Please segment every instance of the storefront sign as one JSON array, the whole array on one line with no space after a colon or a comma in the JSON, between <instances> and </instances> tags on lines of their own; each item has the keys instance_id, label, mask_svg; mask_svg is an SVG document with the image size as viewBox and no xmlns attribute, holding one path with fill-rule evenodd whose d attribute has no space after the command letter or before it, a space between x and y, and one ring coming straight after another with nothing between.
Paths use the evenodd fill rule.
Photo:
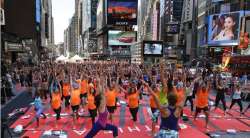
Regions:
<instances>
[{"instance_id":1,"label":"storefront sign","mask_svg":"<svg viewBox=\"0 0 250 138\"><path fill-rule=\"evenodd\" d=\"M6 52L11 51L16 52L23 51L23 47L22 44L18 43L5 42L5 48Z\"/></svg>"}]
</instances>

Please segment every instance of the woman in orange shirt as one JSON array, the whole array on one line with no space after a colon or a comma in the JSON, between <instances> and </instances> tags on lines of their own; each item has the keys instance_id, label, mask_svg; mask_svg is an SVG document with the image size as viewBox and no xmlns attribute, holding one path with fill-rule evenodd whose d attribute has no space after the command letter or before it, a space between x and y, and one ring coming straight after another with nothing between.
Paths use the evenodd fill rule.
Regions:
<instances>
[{"instance_id":1,"label":"woman in orange shirt","mask_svg":"<svg viewBox=\"0 0 250 138\"><path fill-rule=\"evenodd\" d=\"M56 114L56 124L57 126L57 122L60 118L61 106L61 87L59 83L57 82L59 81L53 80L52 84L51 85L51 106L54 111Z\"/></svg>"},{"instance_id":2,"label":"woman in orange shirt","mask_svg":"<svg viewBox=\"0 0 250 138\"><path fill-rule=\"evenodd\" d=\"M177 96L177 100L176 105L178 106L183 102L184 98L184 88L178 84L177 85L175 91L175 92Z\"/></svg>"},{"instance_id":3,"label":"woman in orange shirt","mask_svg":"<svg viewBox=\"0 0 250 138\"><path fill-rule=\"evenodd\" d=\"M80 96L82 105L83 107L86 103L88 88L88 82L87 77L86 75L84 79L82 79L81 84L81 92Z\"/></svg>"},{"instance_id":4,"label":"woman in orange shirt","mask_svg":"<svg viewBox=\"0 0 250 138\"><path fill-rule=\"evenodd\" d=\"M112 85L108 88L107 89L105 95L107 99L106 98L107 102L107 109L109 113L109 118L112 124L113 120L113 115L117 107L116 105L117 99L117 93L119 90L118 82L119 78L118 77L116 81L111 81L111 77L109 77L109 81L110 83L108 84Z\"/></svg>"},{"instance_id":5,"label":"woman in orange shirt","mask_svg":"<svg viewBox=\"0 0 250 138\"><path fill-rule=\"evenodd\" d=\"M158 110L157 107L156 103L153 96L151 95L150 94L150 99L149 99L151 111L154 116L155 116L156 111ZM156 134L155 133L155 127L158 121L158 117L157 114L155 120L153 117L152 120L152 135ZM151 86L153 91L157 97L158 99L160 94L160 89L154 84ZM148 87L146 86L145 86L146 88Z\"/></svg>"},{"instance_id":6,"label":"woman in orange shirt","mask_svg":"<svg viewBox=\"0 0 250 138\"><path fill-rule=\"evenodd\" d=\"M80 96L80 92L81 86L79 85L80 83L76 81L72 83L72 78L70 75L70 82L71 86L70 90L71 94L71 98L70 100L73 113L73 120L75 125L75 121L77 117L78 118L79 117L78 112L79 106L81 101Z\"/></svg>"},{"instance_id":7,"label":"woman in orange shirt","mask_svg":"<svg viewBox=\"0 0 250 138\"><path fill-rule=\"evenodd\" d=\"M70 84L68 80L65 80L63 83L62 87L63 91L63 97L65 100L65 107L68 108L70 104Z\"/></svg>"},{"instance_id":8,"label":"woman in orange shirt","mask_svg":"<svg viewBox=\"0 0 250 138\"><path fill-rule=\"evenodd\" d=\"M89 85L89 89L87 97L88 104L88 108L90 116L92 120L92 128L95 122L95 118L97 115L97 111L95 103L96 89L95 91L94 86L91 82Z\"/></svg>"},{"instance_id":9,"label":"woman in orange shirt","mask_svg":"<svg viewBox=\"0 0 250 138\"><path fill-rule=\"evenodd\" d=\"M202 82L200 86L198 88L196 95L196 109L194 119L195 121L198 114L199 113L203 110L206 117L206 128L207 128L209 116L208 109L208 103L209 95L210 85L210 81L207 81L207 85L205 82Z\"/></svg>"},{"instance_id":10,"label":"woman in orange shirt","mask_svg":"<svg viewBox=\"0 0 250 138\"><path fill-rule=\"evenodd\" d=\"M132 120L133 118L134 124L137 120L137 115L139 107L139 91L137 89L136 83L137 82L133 81L130 88L128 90L128 104L131 115L132 115Z\"/></svg>"}]
</instances>

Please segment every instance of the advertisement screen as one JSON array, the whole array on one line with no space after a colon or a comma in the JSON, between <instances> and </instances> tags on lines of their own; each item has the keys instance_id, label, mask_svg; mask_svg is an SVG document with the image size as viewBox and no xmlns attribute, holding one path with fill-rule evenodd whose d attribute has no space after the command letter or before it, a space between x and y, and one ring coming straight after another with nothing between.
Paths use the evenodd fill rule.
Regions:
<instances>
[{"instance_id":1,"label":"advertisement screen","mask_svg":"<svg viewBox=\"0 0 250 138\"><path fill-rule=\"evenodd\" d=\"M124 31L110 30L108 33L108 45L111 46L121 46L126 45L124 46L131 45L136 42L136 32L132 31Z\"/></svg>"},{"instance_id":2,"label":"advertisement screen","mask_svg":"<svg viewBox=\"0 0 250 138\"><path fill-rule=\"evenodd\" d=\"M137 0L108 0L108 6L107 11L108 9L107 16L107 24L112 25L136 25L137 23Z\"/></svg>"},{"instance_id":3,"label":"advertisement screen","mask_svg":"<svg viewBox=\"0 0 250 138\"><path fill-rule=\"evenodd\" d=\"M209 16L208 35L208 44L211 45L237 45L238 43L239 34L240 28L240 17L242 16L242 12L230 12L232 13L218 14Z\"/></svg>"},{"instance_id":4,"label":"advertisement screen","mask_svg":"<svg viewBox=\"0 0 250 138\"><path fill-rule=\"evenodd\" d=\"M179 25L177 24L168 24L166 28L166 32L169 33L174 33L174 34L179 32Z\"/></svg>"},{"instance_id":5,"label":"advertisement screen","mask_svg":"<svg viewBox=\"0 0 250 138\"><path fill-rule=\"evenodd\" d=\"M41 1L40 0L36 0L36 22L39 23L41 22Z\"/></svg>"},{"instance_id":6,"label":"advertisement screen","mask_svg":"<svg viewBox=\"0 0 250 138\"><path fill-rule=\"evenodd\" d=\"M144 53L143 51L144 55L162 55L163 53L163 46L162 42L157 42L151 41L153 42L144 42L144 47L143 47L144 49Z\"/></svg>"},{"instance_id":7,"label":"advertisement screen","mask_svg":"<svg viewBox=\"0 0 250 138\"><path fill-rule=\"evenodd\" d=\"M212 0L212 2L220 2L225 0Z\"/></svg>"}]
</instances>

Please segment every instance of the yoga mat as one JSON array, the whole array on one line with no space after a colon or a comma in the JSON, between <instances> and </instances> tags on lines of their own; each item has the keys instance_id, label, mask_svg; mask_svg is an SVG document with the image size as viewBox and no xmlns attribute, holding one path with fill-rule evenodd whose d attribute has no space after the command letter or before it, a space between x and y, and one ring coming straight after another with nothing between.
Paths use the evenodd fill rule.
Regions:
<instances>
[{"instance_id":1,"label":"yoga mat","mask_svg":"<svg viewBox=\"0 0 250 138\"><path fill-rule=\"evenodd\" d=\"M33 130L35 131L26 131L22 136L22 138L28 137L31 138L38 138L42 135L43 131L37 131Z\"/></svg>"},{"instance_id":2,"label":"yoga mat","mask_svg":"<svg viewBox=\"0 0 250 138\"><path fill-rule=\"evenodd\" d=\"M209 122L208 124L208 128L204 127L206 126L206 123L205 118L197 118L196 120L192 120L192 122L195 128L200 131L204 133L211 132L212 132L216 131L216 127L215 129Z\"/></svg>"},{"instance_id":3,"label":"yoga mat","mask_svg":"<svg viewBox=\"0 0 250 138\"><path fill-rule=\"evenodd\" d=\"M250 119L249 118L247 119L240 119L241 121L247 124L248 124L249 128L250 126ZM250 127L248 130L250 131Z\"/></svg>"},{"instance_id":4,"label":"yoga mat","mask_svg":"<svg viewBox=\"0 0 250 138\"><path fill-rule=\"evenodd\" d=\"M225 131L229 129L235 129L237 131L245 131L250 129L250 127L242 123L235 119L217 119L213 120L214 119L210 120L213 124L217 126L220 130Z\"/></svg>"},{"instance_id":5,"label":"yoga mat","mask_svg":"<svg viewBox=\"0 0 250 138\"><path fill-rule=\"evenodd\" d=\"M40 118L39 121L39 127L37 127L37 124L35 119L34 122L27 127L26 130L29 130L33 129L38 131L39 129L39 131L43 129L46 124L46 119Z\"/></svg>"},{"instance_id":6,"label":"yoga mat","mask_svg":"<svg viewBox=\"0 0 250 138\"><path fill-rule=\"evenodd\" d=\"M54 130L58 130L63 129L69 120L69 118L67 117L60 117L62 118L58 121L57 128L56 125L56 121L55 123L56 119L55 117L49 117L47 118L46 127L45 125L44 130L50 130L50 129Z\"/></svg>"},{"instance_id":7,"label":"yoga mat","mask_svg":"<svg viewBox=\"0 0 250 138\"><path fill-rule=\"evenodd\" d=\"M16 119L18 120L14 122L16 123L13 123L10 127L10 128L14 128L18 125L20 125L24 126L28 124L34 117L35 116L35 112L33 107L31 107L27 112L18 119ZM25 119L22 118L26 116L29 116L29 118Z\"/></svg>"},{"instance_id":8,"label":"yoga mat","mask_svg":"<svg viewBox=\"0 0 250 138\"><path fill-rule=\"evenodd\" d=\"M209 136L208 136L196 129L192 127L187 124L184 124L188 127L185 129L181 129L179 132L179 134L180 138L209 138Z\"/></svg>"}]
</instances>

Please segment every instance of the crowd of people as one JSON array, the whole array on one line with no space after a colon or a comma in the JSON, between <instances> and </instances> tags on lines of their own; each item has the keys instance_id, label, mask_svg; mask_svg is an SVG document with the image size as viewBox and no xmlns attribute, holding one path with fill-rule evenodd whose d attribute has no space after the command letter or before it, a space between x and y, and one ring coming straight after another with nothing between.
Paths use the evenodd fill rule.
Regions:
<instances>
[{"instance_id":1,"label":"crowd of people","mask_svg":"<svg viewBox=\"0 0 250 138\"><path fill-rule=\"evenodd\" d=\"M39 119L41 114L46 119L44 100L50 99L50 102L45 104L49 104L56 114L56 126L61 117L61 112L62 108L72 112L73 122L75 124L81 116L80 113L87 112L92 121L92 128L85 137L90 138L94 137L100 130L112 130L114 138L118 136L118 129L115 123L113 122L114 116L120 96L124 96L127 100L127 104L134 124L136 124L138 111L142 100L149 100L149 104L152 114L152 135L163 133L162 131L175 130L177 133L179 129L178 122L179 118L183 115L183 108L189 101L191 110L195 120L200 112L203 111L206 117L206 128L209 120L209 112L210 108L209 101L209 96L213 86L217 89L215 104L215 110L221 100L223 104L223 109L226 113L227 109L225 102L225 86L222 78L217 75L215 77L210 75L205 69L199 70L193 75L188 68L173 68L165 64L164 60L161 60L159 64L149 65L141 65L131 64L127 62L109 61L87 61L83 63L71 63L59 64L50 62L41 64L26 72L28 80L23 85L31 83L32 85L32 80L37 80L35 85L34 104L36 112L36 116L34 119L39 127ZM232 103L229 109L237 102L240 107L240 112L243 114L249 107L243 111L241 99L241 86L238 82L233 89ZM160 131L156 132L156 125L160 116Z\"/></svg>"}]
</instances>

